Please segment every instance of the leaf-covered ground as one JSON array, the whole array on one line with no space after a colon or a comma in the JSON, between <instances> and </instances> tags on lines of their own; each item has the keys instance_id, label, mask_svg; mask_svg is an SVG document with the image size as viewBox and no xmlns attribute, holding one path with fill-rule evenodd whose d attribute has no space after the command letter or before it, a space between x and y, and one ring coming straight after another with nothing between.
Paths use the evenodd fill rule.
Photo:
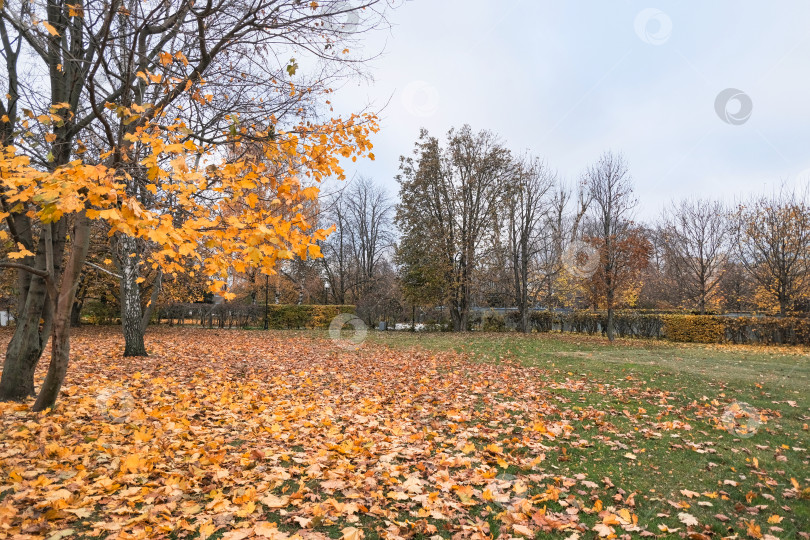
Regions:
<instances>
[{"instance_id":1,"label":"leaf-covered ground","mask_svg":"<svg viewBox=\"0 0 810 540\"><path fill-rule=\"evenodd\" d=\"M704 347L658 348L631 342L609 347L597 339L509 336L372 338L355 351L313 334L160 328L149 333L150 358L124 360L117 329L83 329L72 339L74 357L63 394L53 414L32 414L27 405L0 403L0 538L260 538L495 537L690 537L807 538L810 524L810 440L806 377L810 366L804 350L765 352L742 348L717 352ZM782 376L770 378L745 366L769 361ZM702 363L728 364L719 376L701 370ZM735 404L743 396L752 407Z\"/></svg>"}]
</instances>

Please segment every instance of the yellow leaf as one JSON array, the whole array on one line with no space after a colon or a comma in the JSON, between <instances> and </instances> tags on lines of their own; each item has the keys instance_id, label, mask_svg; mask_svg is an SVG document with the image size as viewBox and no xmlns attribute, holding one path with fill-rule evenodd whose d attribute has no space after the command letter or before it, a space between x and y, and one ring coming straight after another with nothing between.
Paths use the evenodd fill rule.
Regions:
<instances>
[{"instance_id":1,"label":"yellow leaf","mask_svg":"<svg viewBox=\"0 0 810 540\"><path fill-rule=\"evenodd\" d=\"M42 24L46 29L52 36L58 36L61 34L56 30L57 29L47 22L43 21Z\"/></svg>"},{"instance_id":2,"label":"yellow leaf","mask_svg":"<svg viewBox=\"0 0 810 540\"><path fill-rule=\"evenodd\" d=\"M270 494L261 499L260 498L260 502L267 507L273 509L286 507L289 501L289 496L278 497L274 495Z\"/></svg>"},{"instance_id":3,"label":"yellow leaf","mask_svg":"<svg viewBox=\"0 0 810 540\"><path fill-rule=\"evenodd\" d=\"M343 535L340 540L361 540L365 537L363 531L354 527L347 527L342 530Z\"/></svg>"},{"instance_id":4,"label":"yellow leaf","mask_svg":"<svg viewBox=\"0 0 810 540\"><path fill-rule=\"evenodd\" d=\"M202 540L206 539L213 534L216 530L216 526L212 523L208 523L199 527L199 538Z\"/></svg>"},{"instance_id":5,"label":"yellow leaf","mask_svg":"<svg viewBox=\"0 0 810 540\"><path fill-rule=\"evenodd\" d=\"M254 526L254 534L258 536L275 539L282 537L276 525L272 523L264 522L260 522Z\"/></svg>"},{"instance_id":6,"label":"yellow leaf","mask_svg":"<svg viewBox=\"0 0 810 540\"><path fill-rule=\"evenodd\" d=\"M18 251L9 253L7 256L11 259L18 259L28 257L33 257L35 254L28 250L20 243L17 243Z\"/></svg>"},{"instance_id":7,"label":"yellow leaf","mask_svg":"<svg viewBox=\"0 0 810 540\"><path fill-rule=\"evenodd\" d=\"M517 533L523 536L531 538L535 536L531 529L524 525L514 524L512 529Z\"/></svg>"},{"instance_id":8,"label":"yellow leaf","mask_svg":"<svg viewBox=\"0 0 810 540\"><path fill-rule=\"evenodd\" d=\"M141 457L136 454L130 454L125 458L121 464L121 472L126 474L127 472L132 473L137 473L141 465Z\"/></svg>"}]
</instances>

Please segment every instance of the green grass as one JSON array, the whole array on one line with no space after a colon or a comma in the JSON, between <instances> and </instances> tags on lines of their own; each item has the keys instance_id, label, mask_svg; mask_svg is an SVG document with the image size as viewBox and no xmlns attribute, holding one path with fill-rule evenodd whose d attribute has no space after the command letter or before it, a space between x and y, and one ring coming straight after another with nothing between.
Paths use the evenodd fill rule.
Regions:
<instances>
[{"instance_id":1,"label":"green grass","mask_svg":"<svg viewBox=\"0 0 810 540\"><path fill-rule=\"evenodd\" d=\"M806 426L810 420L810 356L805 348L779 347L716 346L641 340L620 340L612 345L601 337L557 334L535 335L470 333L464 334L375 333L369 333L368 342L398 350L413 348L464 353L477 362L516 361L530 369L542 369L553 382L561 383L555 394L561 406L595 412L573 427L580 440L563 443L547 460L550 468L568 477L583 473L589 478L607 478L625 491L625 501L634 492L639 520L658 533L656 525L678 526L677 513L689 512L718 535L729 535L728 526L745 537L748 521L760 525L761 533L789 539L810 528L810 432ZM720 418L728 406L735 401L748 403L767 418L751 437L742 437L724 430ZM792 477L801 485L798 498L783 496L792 486ZM682 422L692 429L661 429L662 422ZM680 490L710 494L688 499ZM785 518L777 526L766 521L773 515ZM727 523L714 518L717 513L730 517Z\"/></svg>"}]
</instances>

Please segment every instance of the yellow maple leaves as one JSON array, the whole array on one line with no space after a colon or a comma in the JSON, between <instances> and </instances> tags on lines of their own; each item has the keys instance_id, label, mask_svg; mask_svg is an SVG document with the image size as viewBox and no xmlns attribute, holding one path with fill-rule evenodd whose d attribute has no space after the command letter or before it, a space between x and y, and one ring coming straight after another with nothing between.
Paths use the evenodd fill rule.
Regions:
<instances>
[{"instance_id":1,"label":"yellow maple leaves","mask_svg":"<svg viewBox=\"0 0 810 540\"><path fill-rule=\"evenodd\" d=\"M161 266L167 273L180 273L197 264L211 278L214 291L222 293L230 270L242 271L249 266L273 274L277 260L321 256L317 242L324 239L331 230L313 229L306 211L319 196L318 183L328 176L344 177L338 156L366 156L371 147L368 137L377 130L376 117L370 116L335 119L321 126L306 125L284 132L273 128L274 136L250 137L248 143L232 140L227 148L197 145L188 137L189 131L182 123L158 126L143 120L151 105L107 106L127 123L142 122L133 133L126 135L126 148L119 149L125 162L137 153L148 178L146 189L156 197L149 208L127 192L127 186L134 180L127 169L75 160L51 172L37 169L11 145L0 152L0 187L14 212L33 212L43 223L54 222L67 215L85 211L90 219L107 222L110 232L145 238L157 246L150 262ZM35 120L44 124L62 121L60 106ZM162 53L161 62L184 61L186 57ZM147 82L160 82L160 75L138 73ZM10 256L18 259L32 254L22 247ZM248 144L252 150L246 153L230 151ZM245 128L240 125L236 133L240 138ZM112 154L108 152L101 155L108 160Z\"/></svg>"}]
</instances>

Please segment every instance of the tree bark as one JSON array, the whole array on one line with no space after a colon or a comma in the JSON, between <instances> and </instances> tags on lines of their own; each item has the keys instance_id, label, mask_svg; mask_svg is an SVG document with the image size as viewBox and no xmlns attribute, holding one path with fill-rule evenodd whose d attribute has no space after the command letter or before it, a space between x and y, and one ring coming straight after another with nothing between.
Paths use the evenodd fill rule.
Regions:
<instances>
[{"instance_id":1,"label":"tree bark","mask_svg":"<svg viewBox=\"0 0 810 540\"><path fill-rule=\"evenodd\" d=\"M143 317L141 305L141 295L140 286L138 282L140 257L139 243L137 239L123 234L117 234L116 239L116 248L121 276L120 282L121 316L122 328L125 341L125 347L124 356L147 356L144 340Z\"/></svg>"},{"instance_id":2,"label":"tree bark","mask_svg":"<svg viewBox=\"0 0 810 540\"><path fill-rule=\"evenodd\" d=\"M50 302L53 315L53 330L51 344L51 361L44 381L32 410L36 412L45 410L52 407L55 403L66 375L69 360L70 344L70 316L82 268L89 249L90 229L90 221L84 212L76 216L72 235L73 243L69 262L64 271L57 297Z\"/></svg>"},{"instance_id":3,"label":"tree bark","mask_svg":"<svg viewBox=\"0 0 810 540\"><path fill-rule=\"evenodd\" d=\"M7 348L0 385L0 401L22 401L31 396L35 396L34 374L36 367L51 333L53 313L44 278L30 273L24 270L19 270L18 281L20 288L18 299L19 312L14 333ZM53 254L54 270L59 272L64 246L64 236L61 231L65 225L64 219L52 225L56 233L51 248ZM36 255L29 261L23 261L39 269L46 269L46 236L41 235Z\"/></svg>"},{"instance_id":4,"label":"tree bark","mask_svg":"<svg viewBox=\"0 0 810 540\"><path fill-rule=\"evenodd\" d=\"M17 321L15 331L7 349L2 375L0 379L0 400L7 401L20 401L35 395L34 376L35 369L44 349L49 331L51 317L47 308L47 292L42 278L32 276L29 287L25 305ZM46 325L40 322L46 320Z\"/></svg>"},{"instance_id":5,"label":"tree bark","mask_svg":"<svg viewBox=\"0 0 810 540\"><path fill-rule=\"evenodd\" d=\"M75 328L81 326L81 313L84 301L87 291L87 283L86 274L82 272L79 282L79 284L75 299L72 306L70 325Z\"/></svg>"}]
</instances>

